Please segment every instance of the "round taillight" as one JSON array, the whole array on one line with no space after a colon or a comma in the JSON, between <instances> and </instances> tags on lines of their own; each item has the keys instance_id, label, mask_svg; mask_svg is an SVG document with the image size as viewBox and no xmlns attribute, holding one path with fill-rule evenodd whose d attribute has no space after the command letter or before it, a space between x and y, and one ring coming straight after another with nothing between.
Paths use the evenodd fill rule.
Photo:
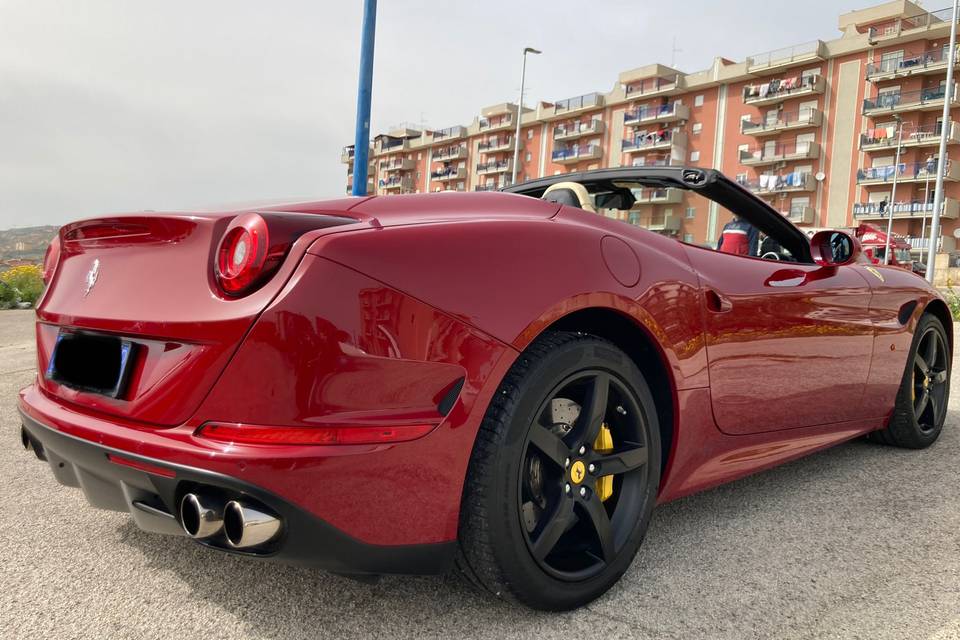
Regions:
<instances>
[{"instance_id":1,"label":"round taillight","mask_svg":"<svg viewBox=\"0 0 960 640\"><path fill-rule=\"evenodd\" d=\"M230 295L241 295L255 284L262 273L269 246L268 232L266 223L262 217L254 213L249 213L237 217L230 223L218 247L215 269L216 279L223 291Z\"/></svg>"},{"instance_id":2,"label":"round taillight","mask_svg":"<svg viewBox=\"0 0 960 640\"><path fill-rule=\"evenodd\" d=\"M43 261L42 270L42 279L44 283L48 285L52 278L58 264L60 255L60 238L58 233L50 242L46 250Z\"/></svg>"}]
</instances>

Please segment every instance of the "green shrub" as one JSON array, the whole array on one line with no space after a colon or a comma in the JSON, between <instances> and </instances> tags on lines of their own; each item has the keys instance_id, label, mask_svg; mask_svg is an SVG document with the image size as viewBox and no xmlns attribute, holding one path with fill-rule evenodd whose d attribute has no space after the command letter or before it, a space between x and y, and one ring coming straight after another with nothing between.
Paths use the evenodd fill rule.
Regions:
<instances>
[{"instance_id":1,"label":"green shrub","mask_svg":"<svg viewBox=\"0 0 960 640\"><path fill-rule=\"evenodd\" d=\"M960 295L955 291L953 287L948 285L948 287L944 293L945 298L953 319L960 322Z\"/></svg>"},{"instance_id":2,"label":"green shrub","mask_svg":"<svg viewBox=\"0 0 960 640\"><path fill-rule=\"evenodd\" d=\"M11 286L0 280L0 309L7 309L14 308L20 301L19 292Z\"/></svg>"},{"instance_id":3,"label":"green shrub","mask_svg":"<svg viewBox=\"0 0 960 640\"><path fill-rule=\"evenodd\" d=\"M0 281L11 287L21 302L25 302L32 305L36 303L43 291L44 286L41 267L34 265L23 265L11 269L0 274Z\"/></svg>"}]
</instances>

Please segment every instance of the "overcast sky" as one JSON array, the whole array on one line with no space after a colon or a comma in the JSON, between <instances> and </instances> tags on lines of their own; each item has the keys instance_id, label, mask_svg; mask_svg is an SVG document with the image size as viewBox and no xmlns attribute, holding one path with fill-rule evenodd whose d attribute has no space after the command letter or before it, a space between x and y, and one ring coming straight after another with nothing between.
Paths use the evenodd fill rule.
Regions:
<instances>
[{"instance_id":1,"label":"overcast sky","mask_svg":"<svg viewBox=\"0 0 960 640\"><path fill-rule=\"evenodd\" d=\"M345 188L345 168L339 162L340 148L353 141L361 11L361 0L0 0L0 228L60 223L105 212L170 209L267 198L340 196ZM470 122L482 106L517 99L521 48L532 45L545 51L528 64L527 102L560 99L612 87L620 71L654 62L671 63L674 36L677 42L676 65L685 72L705 69L717 54L739 61L748 55L819 38L836 38L838 14L880 2L840 0L743 1L675 0L487 0L483 2L380 0L374 79L372 132L404 122L438 128Z\"/></svg>"}]
</instances>

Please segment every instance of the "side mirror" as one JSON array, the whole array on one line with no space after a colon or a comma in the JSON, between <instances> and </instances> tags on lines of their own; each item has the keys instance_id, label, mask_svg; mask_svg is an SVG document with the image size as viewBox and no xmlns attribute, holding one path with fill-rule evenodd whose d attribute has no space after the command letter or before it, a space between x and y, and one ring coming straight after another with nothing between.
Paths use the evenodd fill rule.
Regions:
<instances>
[{"instance_id":1,"label":"side mirror","mask_svg":"<svg viewBox=\"0 0 960 640\"><path fill-rule=\"evenodd\" d=\"M856 262L862 253L862 248L859 240L842 231L827 230L818 232L811 237L811 252L814 262L821 266L842 266Z\"/></svg>"}]
</instances>

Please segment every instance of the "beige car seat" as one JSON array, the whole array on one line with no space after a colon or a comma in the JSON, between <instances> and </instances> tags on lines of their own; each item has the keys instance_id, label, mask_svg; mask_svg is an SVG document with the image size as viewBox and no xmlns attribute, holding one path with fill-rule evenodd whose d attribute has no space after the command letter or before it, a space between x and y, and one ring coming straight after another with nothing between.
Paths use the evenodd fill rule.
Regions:
<instances>
[{"instance_id":1,"label":"beige car seat","mask_svg":"<svg viewBox=\"0 0 960 640\"><path fill-rule=\"evenodd\" d=\"M582 184L570 181L557 183L548 187L541 198L546 201L564 205L576 207L590 212L597 213L593 204L593 200L587 190Z\"/></svg>"}]
</instances>

